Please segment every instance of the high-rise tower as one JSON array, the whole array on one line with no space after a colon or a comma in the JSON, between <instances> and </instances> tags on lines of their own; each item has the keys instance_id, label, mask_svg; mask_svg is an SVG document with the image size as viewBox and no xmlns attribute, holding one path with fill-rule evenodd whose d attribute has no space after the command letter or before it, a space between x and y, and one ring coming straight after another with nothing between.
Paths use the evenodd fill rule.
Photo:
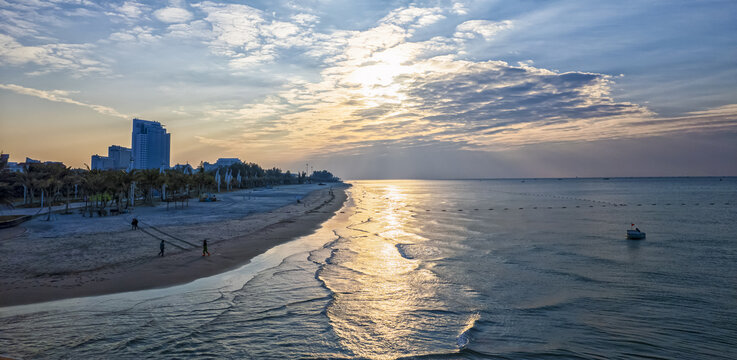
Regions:
<instances>
[{"instance_id":1,"label":"high-rise tower","mask_svg":"<svg viewBox=\"0 0 737 360\"><path fill-rule=\"evenodd\" d=\"M168 169L170 162L170 135L162 125L158 122L144 120L133 118L132 141L133 168L138 169Z\"/></svg>"}]
</instances>

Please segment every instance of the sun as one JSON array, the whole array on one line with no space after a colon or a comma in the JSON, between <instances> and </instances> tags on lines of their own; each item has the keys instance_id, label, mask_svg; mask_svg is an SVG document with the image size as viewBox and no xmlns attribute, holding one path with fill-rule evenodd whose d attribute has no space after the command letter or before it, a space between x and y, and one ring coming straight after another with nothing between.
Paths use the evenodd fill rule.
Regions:
<instances>
[{"instance_id":1,"label":"sun","mask_svg":"<svg viewBox=\"0 0 737 360\"><path fill-rule=\"evenodd\" d=\"M414 65L408 63L409 55L396 52L385 52L374 54L374 55L348 73L344 79L346 83L357 85L357 93L364 97L367 103L375 102L380 103L390 102L397 103L405 99L405 95L400 91L403 86L395 81L398 76L406 76L418 72Z\"/></svg>"}]
</instances>

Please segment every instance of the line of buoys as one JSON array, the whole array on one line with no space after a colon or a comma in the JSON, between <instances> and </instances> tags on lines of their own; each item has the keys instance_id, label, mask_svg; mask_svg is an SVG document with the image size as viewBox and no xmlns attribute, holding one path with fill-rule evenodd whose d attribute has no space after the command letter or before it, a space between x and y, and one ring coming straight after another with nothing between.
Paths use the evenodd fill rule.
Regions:
<instances>
[{"instance_id":1,"label":"line of buoys","mask_svg":"<svg viewBox=\"0 0 737 360\"><path fill-rule=\"evenodd\" d=\"M529 208L536 210L539 208L556 209L568 209L569 206L565 206L555 207L551 206L543 207L534 206ZM479 208L474 208L472 209L454 209L458 212L469 211L479 211ZM423 210L426 212L430 212L434 210L430 209L417 209L417 210L410 208L409 211L412 212L418 212ZM635 204L640 207L645 206L657 206L657 203L643 204ZM673 203L661 203L661 206L667 206L674 205ZM439 209L439 211L445 212L449 211L453 211L453 209ZM608 203L604 203L599 206L603 208L608 207ZM707 204L711 206L718 205L716 202L712 202ZM507 211L514 208L506 207L502 210ZM580 209L584 205L576 205L575 208ZM524 210L526 207L518 207L517 210ZM685 206L690 205L687 203L681 203L681 206ZM616 206L628 206L626 204L613 205ZM700 203L694 203L693 206L700 206ZM594 208L596 205L588 205L589 208ZM408 208L411 206L406 204L403 208ZM492 211L496 208L488 208L488 211ZM724 203L724 205L730 205L729 201ZM401 209L394 209L394 211L401 211ZM572 209L574 206L571 206ZM176 238L174 239L181 240Z\"/></svg>"}]
</instances>

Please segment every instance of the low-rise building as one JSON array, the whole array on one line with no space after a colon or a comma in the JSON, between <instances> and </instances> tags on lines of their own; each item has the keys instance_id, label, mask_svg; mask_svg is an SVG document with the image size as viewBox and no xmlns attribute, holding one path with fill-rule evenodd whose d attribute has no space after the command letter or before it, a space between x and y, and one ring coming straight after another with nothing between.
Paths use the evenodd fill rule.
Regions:
<instances>
[{"instance_id":1,"label":"low-rise building","mask_svg":"<svg viewBox=\"0 0 737 360\"><path fill-rule=\"evenodd\" d=\"M218 158L214 165L207 162L203 162L203 167L205 171L217 170L217 169L230 166L234 164L240 164L243 162L237 158Z\"/></svg>"},{"instance_id":2,"label":"low-rise building","mask_svg":"<svg viewBox=\"0 0 737 360\"><path fill-rule=\"evenodd\" d=\"M132 158L132 149L116 145L113 145L108 148L108 156L94 155L91 158L90 170L123 170L127 169L131 166Z\"/></svg>"},{"instance_id":3,"label":"low-rise building","mask_svg":"<svg viewBox=\"0 0 737 360\"><path fill-rule=\"evenodd\" d=\"M177 164L173 167L173 171L174 170L181 172L185 174L193 174L194 172L194 170L192 166L188 164Z\"/></svg>"}]
</instances>

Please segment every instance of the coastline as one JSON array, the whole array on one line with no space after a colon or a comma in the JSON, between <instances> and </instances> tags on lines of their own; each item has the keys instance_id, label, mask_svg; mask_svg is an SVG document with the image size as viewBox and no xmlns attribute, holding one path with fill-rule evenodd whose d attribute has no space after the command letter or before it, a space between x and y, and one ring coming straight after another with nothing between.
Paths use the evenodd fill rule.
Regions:
<instances>
[{"instance_id":1,"label":"coastline","mask_svg":"<svg viewBox=\"0 0 737 360\"><path fill-rule=\"evenodd\" d=\"M312 233L342 207L347 197L345 190L350 185L338 185L331 189L323 188L308 193L301 202L287 205L269 211L256 213L237 219L188 225L164 226L148 232L162 236L173 233L175 237L199 245L195 247L176 248L177 241L167 236L167 256L159 257L151 252L153 239L140 231L106 232L83 235L71 235L62 240L93 243L113 241L117 244L129 244L139 252L128 257L112 249L101 255L108 257L95 263L84 262L61 271L54 270L55 263L33 264L36 275L19 278L18 273L0 273L0 307L30 304L71 298L109 294L166 287L182 284L237 268L247 263L254 257L275 246ZM205 237L208 241L210 256L201 256L201 241ZM68 254L54 254L61 262L68 257L74 257L78 249L69 249ZM145 241L145 255L141 256L139 245ZM155 246L158 250L158 240Z\"/></svg>"}]
</instances>

